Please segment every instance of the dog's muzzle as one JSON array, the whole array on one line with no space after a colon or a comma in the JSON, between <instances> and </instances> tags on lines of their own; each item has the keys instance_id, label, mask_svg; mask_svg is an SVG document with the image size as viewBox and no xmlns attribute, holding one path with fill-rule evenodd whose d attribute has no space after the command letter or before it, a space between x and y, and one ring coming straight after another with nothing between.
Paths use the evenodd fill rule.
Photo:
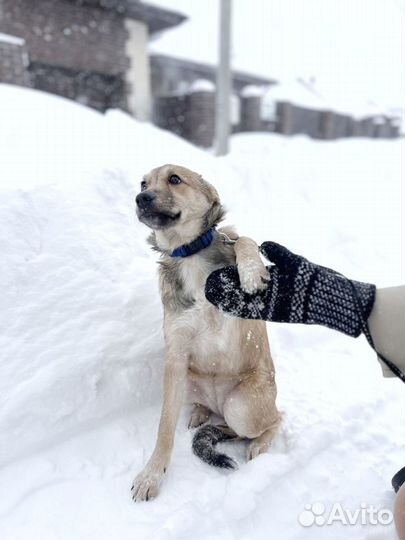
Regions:
<instances>
[{"instance_id":1,"label":"dog's muzzle","mask_svg":"<svg viewBox=\"0 0 405 540\"><path fill-rule=\"evenodd\" d=\"M175 213L165 208L166 209L159 208L157 197L152 191L143 191L137 195L135 199L137 207L137 212L138 219L146 225L153 229L159 229L169 227L175 224L179 220L181 213L179 212Z\"/></svg>"},{"instance_id":2,"label":"dog's muzzle","mask_svg":"<svg viewBox=\"0 0 405 540\"><path fill-rule=\"evenodd\" d=\"M156 196L152 193L147 191L145 191L138 194L135 199L137 206L140 210L145 210L151 207L152 204Z\"/></svg>"}]
</instances>

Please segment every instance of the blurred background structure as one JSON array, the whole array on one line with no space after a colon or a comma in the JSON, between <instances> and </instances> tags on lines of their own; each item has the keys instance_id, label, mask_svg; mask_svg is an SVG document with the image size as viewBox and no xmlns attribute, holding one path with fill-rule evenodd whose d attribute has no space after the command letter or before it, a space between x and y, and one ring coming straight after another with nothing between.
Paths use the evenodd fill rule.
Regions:
<instances>
[{"instance_id":1,"label":"blurred background structure","mask_svg":"<svg viewBox=\"0 0 405 540\"><path fill-rule=\"evenodd\" d=\"M150 42L166 33L177 34L179 25L187 21L186 15L176 10L135 0L5 0L0 0L0 82L25 86L60 95L101 111L111 108L122 108L142 121L151 121L158 126L171 131L199 146L209 148L214 144L216 117L216 90L217 70L214 64L187 59L184 53L180 57L149 49ZM404 112L399 108L383 108L365 100L360 109L338 104L319 92L315 78L298 77L287 82L234 69L229 100L231 113L229 131L234 132L265 131L286 135L305 134L312 138L329 140L348 137L397 138L401 133L401 118ZM254 30L246 27L246 41ZM207 41L215 40L207 27ZM180 42L179 47L187 48L187 42Z\"/></svg>"}]
</instances>

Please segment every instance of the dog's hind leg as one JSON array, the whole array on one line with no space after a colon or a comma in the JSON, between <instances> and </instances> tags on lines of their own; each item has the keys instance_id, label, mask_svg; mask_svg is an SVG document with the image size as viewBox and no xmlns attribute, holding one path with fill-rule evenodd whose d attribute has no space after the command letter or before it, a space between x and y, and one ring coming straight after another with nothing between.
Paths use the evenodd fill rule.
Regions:
<instances>
[{"instance_id":1,"label":"dog's hind leg","mask_svg":"<svg viewBox=\"0 0 405 540\"><path fill-rule=\"evenodd\" d=\"M207 407L201 404L195 403L191 412L188 427L189 429L198 427L208 421L211 414L211 410Z\"/></svg>"},{"instance_id":2,"label":"dog's hind leg","mask_svg":"<svg viewBox=\"0 0 405 540\"><path fill-rule=\"evenodd\" d=\"M247 452L247 457L249 460L266 451L277 430L281 418L275 403L276 395L276 388L272 374L263 372L261 373L254 372L252 375L236 386L228 396L224 406L224 417L227 424L239 437L250 439Z\"/></svg>"},{"instance_id":3,"label":"dog's hind leg","mask_svg":"<svg viewBox=\"0 0 405 540\"><path fill-rule=\"evenodd\" d=\"M277 431L278 426L280 422L278 417L273 426L270 427L265 431L258 437L252 440L248 444L246 453L246 457L248 461L253 459L260 454L267 452L271 442L275 435Z\"/></svg>"}]
</instances>

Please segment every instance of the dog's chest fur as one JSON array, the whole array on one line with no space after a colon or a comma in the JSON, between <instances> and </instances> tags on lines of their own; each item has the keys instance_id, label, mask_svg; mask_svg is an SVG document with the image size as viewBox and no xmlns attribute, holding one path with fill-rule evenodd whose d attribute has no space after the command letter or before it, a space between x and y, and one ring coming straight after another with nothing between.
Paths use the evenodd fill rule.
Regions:
<instances>
[{"instance_id":1,"label":"dog's chest fur","mask_svg":"<svg viewBox=\"0 0 405 540\"><path fill-rule=\"evenodd\" d=\"M218 267L200 257L196 257L183 260L180 265L180 273L186 294L193 299L193 305L183 311L179 318L179 325L184 324L193 332L192 352L195 363L197 358L204 359L213 355L217 356L226 354L229 349L232 339L233 330L235 326L235 319L226 316L207 301L205 297L205 283L210 273Z\"/></svg>"},{"instance_id":2,"label":"dog's chest fur","mask_svg":"<svg viewBox=\"0 0 405 540\"><path fill-rule=\"evenodd\" d=\"M239 323L233 318L227 317L207 301L204 294L206 280L210 273L220 267L235 263L233 248L219 243L193 256L178 260L168 262L162 269L161 277L162 299L164 304L174 315L172 324L178 329L184 328L188 335L192 336L188 346L193 366L199 371L212 373L220 371L222 362L228 364L227 359L230 354L237 354L239 342Z\"/></svg>"},{"instance_id":3,"label":"dog's chest fur","mask_svg":"<svg viewBox=\"0 0 405 540\"><path fill-rule=\"evenodd\" d=\"M208 276L216 267L212 263L197 255L192 257L186 258L180 261L179 268L179 272L186 294L194 299L194 304L198 304L202 302L206 302L204 293L205 283Z\"/></svg>"},{"instance_id":4,"label":"dog's chest fur","mask_svg":"<svg viewBox=\"0 0 405 540\"><path fill-rule=\"evenodd\" d=\"M186 326L192 334L189 350L190 354L190 362L189 367L192 372L208 375L208 377L196 380L191 377L189 381L188 392L188 401L193 402L199 402L218 414L223 416L223 406L227 396L236 384L236 380L228 376L232 375L231 364L237 372L240 371L241 363L239 341L240 334L238 321L232 318L227 317L208 302L205 297L204 290L207 277L216 268L206 261L197 257L184 260L180 266L180 273L187 293L194 297L194 304L180 315L177 322L181 326ZM225 379L217 376L226 373Z\"/></svg>"}]
</instances>

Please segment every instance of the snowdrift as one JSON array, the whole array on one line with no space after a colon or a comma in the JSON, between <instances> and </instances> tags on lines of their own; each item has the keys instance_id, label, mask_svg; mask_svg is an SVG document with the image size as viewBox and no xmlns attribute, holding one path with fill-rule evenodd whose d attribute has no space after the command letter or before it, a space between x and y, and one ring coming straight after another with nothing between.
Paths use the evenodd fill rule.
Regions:
<instances>
[{"instance_id":1,"label":"snowdrift","mask_svg":"<svg viewBox=\"0 0 405 540\"><path fill-rule=\"evenodd\" d=\"M399 381L382 379L379 366L364 339L353 340L324 329L269 325L269 334L278 373L279 406L284 412L283 425L270 452L229 475L208 468L191 454L191 434L186 431L186 410L179 425L172 466L159 498L154 503L134 505L129 496L130 483L152 450L158 421L163 360L162 315L158 294L156 257L144 242L148 232L135 218L134 198L143 174L153 167L170 161L198 170L216 186L230 212L228 222L260 242L270 238L355 278L383 286L402 283L404 272L404 141L370 141L314 142L301 137L290 139L264 134L234 136L231 155L217 159L164 131L139 123L117 110L102 115L60 98L0 84L0 272L2 286L0 320L0 533L3 540L45 539L178 538L309 538L325 538L322 526L305 530L296 519L306 504L321 500L326 506L338 500L353 510L362 502L382 508L391 508L390 477L403 463L404 396ZM337 526L333 527L334 538L393 538L393 526ZM227 451L243 463L243 444L230 446Z\"/></svg>"}]
</instances>

